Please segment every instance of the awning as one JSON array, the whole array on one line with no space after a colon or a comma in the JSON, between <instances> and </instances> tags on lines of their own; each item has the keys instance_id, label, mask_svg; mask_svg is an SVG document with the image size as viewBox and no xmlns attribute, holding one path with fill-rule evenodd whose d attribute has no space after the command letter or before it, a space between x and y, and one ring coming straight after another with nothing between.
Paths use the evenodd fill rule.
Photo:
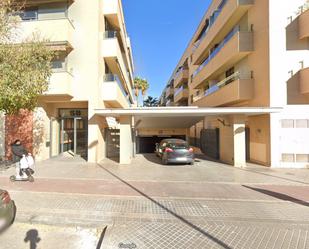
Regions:
<instances>
[{"instance_id":1,"label":"awning","mask_svg":"<svg viewBox=\"0 0 309 249\"><path fill-rule=\"evenodd\" d=\"M191 107L157 107L117 109L96 109L95 112L96 115L107 117L113 117L118 118L122 116L133 116L135 121L135 125L139 127L146 128L188 128L192 126L198 122L204 119L205 116L243 115L247 116L268 114L281 112L282 108L272 107L267 108L263 107L228 107L206 108L201 108L193 106Z\"/></svg>"}]
</instances>

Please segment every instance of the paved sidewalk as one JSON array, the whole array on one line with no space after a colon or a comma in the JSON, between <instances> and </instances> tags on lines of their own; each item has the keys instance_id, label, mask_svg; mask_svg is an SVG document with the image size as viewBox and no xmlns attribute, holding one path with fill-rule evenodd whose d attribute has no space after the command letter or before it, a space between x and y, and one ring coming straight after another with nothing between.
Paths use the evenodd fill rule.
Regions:
<instances>
[{"instance_id":1,"label":"paved sidewalk","mask_svg":"<svg viewBox=\"0 0 309 249\"><path fill-rule=\"evenodd\" d=\"M25 234L33 229L37 231L41 239L37 248L60 248L89 249L96 248L102 242L101 248L146 248L167 249L242 248L292 248L309 249L309 170L273 170L268 168L252 165L244 169L240 169L200 159L195 166L163 166L154 155L137 156L131 165L118 165L110 161L105 162L99 165L86 163L79 159L58 158L38 164L34 183L10 182L8 178L12 170L0 173L0 186L9 190L17 205L18 210L15 224L2 238L0 248L7 249L16 248L21 249L30 247L24 242Z\"/></svg>"},{"instance_id":2,"label":"paved sidewalk","mask_svg":"<svg viewBox=\"0 0 309 249\"><path fill-rule=\"evenodd\" d=\"M11 192L18 206L23 208L19 211L16 219L17 223L8 234L7 239L22 224L32 224L32 227L39 227L43 224L53 227L58 225L63 232L64 236L71 235L73 240L81 241L83 239L78 231L92 234L93 241L99 240L98 231L102 231L102 228L107 227L106 233L102 242L102 248L122 248L118 245L134 245L138 248L156 248L160 249L181 248L299 248L309 248L309 208L303 205L284 201L241 201L202 199L179 199L167 198L117 197L74 195L50 193L27 193L27 198L24 198L24 192ZM68 242L56 239L60 249ZM44 226L42 230L37 228L39 233L46 233ZM93 246L85 247L79 246L75 248L94 248ZM75 229L82 226L81 230ZM56 238L61 235L55 234ZM50 235L46 235L48 240Z\"/></svg>"},{"instance_id":3,"label":"paved sidewalk","mask_svg":"<svg viewBox=\"0 0 309 249\"><path fill-rule=\"evenodd\" d=\"M76 179L105 180L113 180L116 178L108 172L109 171L127 181L142 181L151 182L155 181L172 182L193 182L216 183L245 184L266 184L289 185L309 185L309 169L272 169L261 166L249 164L247 168L242 169L215 162L198 159L194 166L184 165L172 165L164 166L156 156L152 154L146 154L137 156L130 165L119 165L110 160L106 160L98 165L87 163L79 158L68 158L64 157L54 158L37 164L35 177L43 179ZM14 168L0 173L0 180L14 174ZM102 164L107 171L102 169Z\"/></svg>"}]
</instances>

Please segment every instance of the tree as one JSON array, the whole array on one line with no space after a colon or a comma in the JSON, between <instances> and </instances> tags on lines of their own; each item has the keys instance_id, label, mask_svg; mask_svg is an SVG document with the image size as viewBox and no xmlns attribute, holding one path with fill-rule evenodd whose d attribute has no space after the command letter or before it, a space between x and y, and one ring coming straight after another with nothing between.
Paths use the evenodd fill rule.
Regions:
<instances>
[{"instance_id":1,"label":"tree","mask_svg":"<svg viewBox=\"0 0 309 249\"><path fill-rule=\"evenodd\" d=\"M40 40L34 37L36 35L25 40L18 39L14 28L17 27L20 19L13 14L17 6L13 0L1 0L0 9L0 73L1 71L0 78L0 110L6 114L18 114L20 110L34 110L38 103L38 97L48 90L49 78L51 75L51 61L54 55L54 54L46 45L47 40ZM17 43L13 41L18 41Z\"/></svg>"},{"instance_id":2,"label":"tree","mask_svg":"<svg viewBox=\"0 0 309 249\"><path fill-rule=\"evenodd\" d=\"M147 96L149 97L145 100L144 101L144 107L156 107L160 104L159 103L158 99L150 96Z\"/></svg>"},{"instance_id":3,"label":"tree","mask_svg":"<svg viewBox=\"0 0 309 249\"><path fill-rule=\"evenodd\" d=\"M149 84L147 80L145 79L140 78L142 77L135 77L134 82L134 87L135 95L138 101L140 92L141 91L144 98L146 95L146 93L149 88Z\"/></svg>"},{"instance_id":4,"label":"tree","mask_svg":"<svg viewBox=\"0 0 309 249\"><path fill-rule=\"evenodd\" d=\"M142 83L142 79L139 77L135 77L134 80L134 89L135 95L137 98L138 99L141 88Z\"/></svg>"},{"instance_id":5,"label":"tree","mask_svg":"<svg viewBox=\"0 0 309 249\"><path fill-rule=\"evenodd\" d=\"M147 80L145 78L143 81L142 79L141 89L143 97L145 97L148 89L149 89L149 84Z\"/></svg>"}]
</instances>

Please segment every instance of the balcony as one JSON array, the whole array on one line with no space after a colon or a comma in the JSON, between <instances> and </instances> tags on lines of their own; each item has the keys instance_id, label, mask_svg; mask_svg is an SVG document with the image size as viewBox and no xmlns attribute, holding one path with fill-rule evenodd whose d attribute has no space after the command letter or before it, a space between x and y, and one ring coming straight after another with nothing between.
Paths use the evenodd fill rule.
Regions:
<instances>
[{"instance_id":1,"label":"balcony","mask_svg":"<svg viewBox=\"0 0 309 249\"><path fill-rule=\"evenodd\" d=\"M307 105L309 102L309 67L300 70L296 73L292 75L290 79L287 82L287 103L290 105Z\"/></svg>"},{"instance_id":2,"label":"balcony","mask_svg":"<svg viewBox=\"0 0 309 249\"><path fill-rule=\"evenodd\" d=\"M241 31L233 30L220 44L199 67L193 74L192 87L196 88L200 88L201 85L208 80L210 76L214 76L223 72L231 66L235 64L253 51L253 33L246 31Z\"/></svg>"},{"instance_id":3,"label":"balcony","mask_svg":"<svg viewBox=\"0 0 309 249\"><path fill-rule=\"evenodd\" d=\"M235 26L240 19L248 10L254 4L254 0L228 0L223 6L221 10L217 10L213 18L212 22L207 29L204 34L200 39L195 45L195 49L192 60L195 65L200 64L207 55L210 45L218 42L223 39L225 34L234 26Z\"/></svg>"},{"instance_id":4,"label":"balcony","mask_svg":"<svg viewBox=\"0 0 309 249\"><path fill-rule=\"evenodd\" d=\"M122 23L121 19L120 19L122 14L121 11L119 0L104 0L103 3L103 13L104 15L112 25L113 26L118 28L121 29Z\"/></svg>"},{"instance_id":5,"label":"balcony","mask_svg":"<svg viewBox=\"0 0 309 249\"><path fill-rule=\"evenodd\" d=\"M66 71L61 71L63 72L55 72L51 75L49 85L49 90L39 98L45 102L52 102L67 101L72 99L73 97L73 90L72 86L73 80L73 75L70 73Z\"/></svg>"},{"instance_id":6,"label":"balcony","mask_svg":"<svg viewBox=\"0 0 309 249\"><path fill-rule=\"evenodd\" d=\"M65 2L69 2L67 3L71 4L75 2L75 0L67 0L69 1L65 0L27 0L26 2L23 0L18 0L15 2L20 2L24 4L26 4L26 6L32 5L45 4L50 3Z\"/></svg>"},{"instance_id":7,"label":"balcony","mask_svg":"<svg viewBox=\"0 0 309 249\"><path fill-rule=\"evenodd\" d=\"M171 106L175 106L175 104L172 100L168 100L166 103L166 106L169 107Z\"/></svg>"},{"instance_id":8,"label":"balcony","mask_svg":"<svg viewBox=\"0 0 309 249\"><path fill-rule=\"evenodd\" d=\"M133 83L131 77L130 78L129 68L127 68L125 59L125 55L122 53L119 35L118 35L117 31L106 31L104 35L103 43L102 54L105 60L105 61L111 70L113 72L118 75L121 80L127 84L130 91L131 96L133 96L131 89L133 87Z\"/></svg>"},{"instance_id":9,"label":"balcony","mask_svg":"<svg viewBox=\"0 0 309 249\"><path fill-rule=\"evenodd\" d=\"M174 86L175 88L187 82L188 82L189 74L189 70L187 69L182 69L176 73L174 80Z\"/></svg>"},{"instance_id":10,"label":"balcony","mask_svg":"<svg viewBox=\"0 0 309 249\"><path fill-rule=\"evenodd\" d=\"M125 108L130 107L131 103L130 102L129 97L117 75L110 74L106 74L104 77L104 81L102 85L102 97L104 102L111 107L116 108Z\"/></svg>"},{"instance_id":11,"label":"balcony","mask_svg":"<svg viewBox=\"0 0 309 249\"><path fill-rule=\"evenodd\" d=\"M23 40L33 37L33 34L38 35L40 39L45 39L49 40L51 47L55 50L59 51L68 50L72 50L74 30L75 29L71 21L67 17L62 19L42 20L29 21L25 21L21 22L20 29L20 33L22 41Z\"/></svg>"},{"instance_id":12,"label":"balcony","mask_svg":"<svg viewBox=\"0 0 309 249\"><path fill-rule=\"evenodd\" d=\"M172 87L168 87L166 90L166 98L173 96L174 92L174 89Z\"/></svg>"},{"instance_id":13,"label":"balcony","mask_svg":"<svg viewBox=\"0 0 309 249\"><path fill-rule=\"evenodd\" d=\"M306 10L300 14L298 21L299 29L299 39L309 38L309 9Z\"/></svg>"},{"instance_id":14,"label":"balcony","mask_svg":"<svg viewBox=\"0 0 309 249\"><path fill-rule=\"evenodd\" d=\"M174 96L174 102L176 103L184 101L188 99L189 97L189 89L182 86L182 87L179 88L175 91Z\"/></svg>"},{"instance_id":15,"label":"balcony","mask_svg":"<svg viewBox=\"0 0 309 249\"><path fill-rule=\"evenodd\" d=\"M306 95L308 95L309 97L309 67L304 69L303 69L299 71L300 93Z\"/></svg>"},{"instance_id":16,"label":"balcony","mask_svg":"<svg viewBox=\"0 0 309 249\"><path fill-rule=\"evenodd\" d=\"M251 77L251 73L242 73L238 72L234 74L206 90L202 96L196 96L193 100L195 106L204 107L212 107L225 106L238 103L252 99L254 95L254 81Z\"/></svg>"}]
</instances>

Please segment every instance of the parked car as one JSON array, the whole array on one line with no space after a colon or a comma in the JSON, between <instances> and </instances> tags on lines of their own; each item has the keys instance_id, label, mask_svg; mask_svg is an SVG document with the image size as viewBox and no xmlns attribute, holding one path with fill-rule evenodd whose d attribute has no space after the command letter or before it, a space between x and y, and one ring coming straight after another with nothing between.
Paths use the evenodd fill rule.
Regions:
<instances>
[{"instance_id":1,"label":"parked car","mask_svg":"<svg viewBox=\"0 0 309 249\"><path fill-rule=\"evenodd\" d=\"M186 141L179 139L165 139L160 142L160 144L156 144L156 152L155 150L156 155L160 157L162 159L162 163L164 164L175 163L184 163L193 165L194 163L194 155L193 148L190 147Z\"/></svg>"},{"instance_id":2,"label":"parked car","mask_svg":"<svg viewBox=\"0 0 309 249\"><path fill-rule=\"evenodd\" d=\"M11 198L9 194L6 190L1 190L0 188L0 233L7 229L9 226L13 224L15 218L16 212L16 207L14 202Z\"/></svg>"}]
</instances>

